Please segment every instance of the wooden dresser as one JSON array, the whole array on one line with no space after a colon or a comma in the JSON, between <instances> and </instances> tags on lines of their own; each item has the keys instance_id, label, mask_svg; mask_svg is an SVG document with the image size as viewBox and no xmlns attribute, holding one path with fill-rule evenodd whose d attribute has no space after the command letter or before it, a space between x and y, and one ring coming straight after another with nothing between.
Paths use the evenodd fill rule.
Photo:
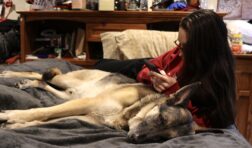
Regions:
<instances>
[{"instance_id":1,"label":"wooden dresser","mask_svg":"<svg viewBox=\"0 0 252 148\"><path fill-rule=\"evenodd\" d=\"M67 59L76 64L84 66L92 65L98 59L103 56L96 56L102 52L96 50L101 49L100 34L107 31L122 31L128 29L145 29L152 28L155 23L166 22L166 26L177 29L179 21L181 20L181 18L187 15L192 12L186 11L157 11L153 12L141 11L108 11L104 12L94 11L77 11L70 10L72 11L23 11L17 12L20 14L21 40L21 62L26 61L26 56L32 52L35 48L35 40L38 35L39 37L39 28L46 26L52 26L57 29L65 30L69 30L75 28L83 28L85 31L85 43L86 59ZM226 13L219 13L219 15L224 16Z\"/></svg>"},{"instance_id":2,"label":"wooden dresser","mask_svg":"<svg viewBox=\"0 0 252 148\"><path fill-rule=\"evenodd\" d=\"M236 61L236 72L237 92L237 119L237 125L239 130L246 139L252 144L252 55L235 55Z\"/></svg>"}]
</instances>

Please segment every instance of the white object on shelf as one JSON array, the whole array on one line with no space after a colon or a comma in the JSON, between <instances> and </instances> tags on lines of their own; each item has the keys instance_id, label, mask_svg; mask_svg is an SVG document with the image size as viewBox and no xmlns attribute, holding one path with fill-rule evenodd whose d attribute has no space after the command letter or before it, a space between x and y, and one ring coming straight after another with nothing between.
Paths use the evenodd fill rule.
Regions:
<instances>
[{"instance_id":1,"label":"white object on shelf","mask_svg":"<svg viewBox=\"0 0 252 148\"><path fill-rule=\"evenodd\" d=\"M26 60L33 60L40 59L36 56L32 55L26 55Z\"/></svg>"},{"instance_id":2,"label":"white object on shelf","mask_svg":"<svg viewBox=\"0 0 252 148\"><path fill-rule=\"evenodd\" d=\"M153 3L153 0L148 0L148 4L147 5L148 9L146 10L151 11L152 11L151 7Z\"/></svg>"},{"instance_id":3,"label":"white object on shelf","mask_svg":"<svg viewBox=\"0 0 252 148\"><path fill-rule=\"evenodd\" d=\"M83 60L86 60L86 53L81 54L83 55L79 55L78 54L77 59Z\"/></svg>"},{"instance_id":4,"label":"white object on shelf","mask_svg":"<svg viewBox=\"0 0 252 148\"><path fill-rule=\"evenodd\" d=\"M214 11L216 11L217 10L218 0L201 0L199 1L200 3L200 8L205 9L210 9Z\"/></svg>"},{"instance_id":5,"label":"white object on shelf","mask_svg":"<svg viewBox=\"0 0 252 148\"><path fill-rule=\"evenodd\" d=\"M86 0L72 0L72 9L86 9Z\"/></svg>"},{"instance_id":6,"label":"white object on shelf","mask_svg":"<svg viewBox=\"0 0 252 148\"><path fill-rule=\"evenodd\" d=\"M216 11L217 10L218 0L208 0L208 9L210 9Z\"/></svg>"},{"instance_id":7,"label":"white object on shelf","mask_svg":"<svg viewBox=\"0 0 252 148\"><path fill-rule=\"evenodd\" d=\"M101 11L114 11L115 4L114 6L115 1L113 0L99 0L99 4L97 5L99 5L98 10Z\"/></svg>"},{"instance_id":8,"label":"white object on shelf","mask_svg":"<svg viewBox=\"0 0 252 148\"><path fill-rule=\"evenodd\" d=\"M199 7L202 9L207 9L207 6L208 0L200 0L199 3L200 3Z\"/></svg>"}]
</instances>

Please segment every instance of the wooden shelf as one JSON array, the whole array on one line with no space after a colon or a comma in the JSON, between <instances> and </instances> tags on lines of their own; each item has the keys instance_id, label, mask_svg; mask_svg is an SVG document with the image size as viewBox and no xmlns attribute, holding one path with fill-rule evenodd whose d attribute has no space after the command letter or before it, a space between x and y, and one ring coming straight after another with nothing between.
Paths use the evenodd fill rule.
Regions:
<instances>
[{"instance_id":1,"label":"wooden shelf","mask_svg":"<svg viewBox=\"0 0 252 148\"><path fill-rule=\"evenodd\" d=\"M26 62L25 55L31 54L34 49L37 49L33 46L35 46L34 38L36 38L36 32L38 35L38 28L44 25L40 25L40 23L44 22L53 23L60 21L63 25L65 20L68 24L68 29L72 21L73 24L79 23L83 24L83 29L85 29L85 50L87 55L86 60L66 59L69 61L82 66L90 66L99 58L103 56L95 54L102 54L101 44L100 33L111 31L122 31L128 29L147 29L146 25L150 23L160 22L164 22L174 21L179 22L181 18L187 15L192 12L180 11L157 11L153 12L137 11L112 11L108 12L90 11L86 11L72 10L70 11L20 11L20 22L21 48L21 62Z\"/></svg>"},{"instance_id":2,"label":"wooden shelf","mask_svg":"<svg viewBox=\"0 0 252 148\"><path fill-rule=\"evenodd\" d=\"M82 23L85 30L85 41L86 61L68 60L72 62L84 66L90 66L93 62L89 61L96 61L92 58L99 58L103 56L94 54L102 54L100 42L100 33L111 31L122 31L128 29L147 29L148 24L163 22L169 22L167 23L176 22L176 26L181 19L192 12L189 11L154 11L150 12L144 11L104 11L78 10L70 10L60 11L54 10L56 11L19 11L20 17L20 24L21 46L21 62L25 62L27 60L25 58L27 54L31 54L34 49L34 38L37 36L34 34L39 32L35 30L41 27L38 22L54 22L59 21L62 23L62 27L64 27L64 21L68 22L68 27L73 21L73 24ZM220 16L224 16L226 13L219 13ZM94 43L100 44L95 47Z\"/></svg>"},{"instance_id":3,"label":"wooden shelf","mask_svg":"<svg viewBox=\"0 0 252 148\"><path fill-rule=\"evenodd\" d=\"M182 17L183 17L192 12L188 11L149 11L151 12L143 11L102 11L80 10L66 10L64 11L18 11L19 14L26 17L26 21L28 22L32 21L48 19L60 19L73 21L77 21L93 23L100 23L104 22L117 23L140 23L144 24L148 23L166 21L180 21ZM226 14L226 13L217 13L221 16L227 15Z\"/></svg>"}]
</instances>

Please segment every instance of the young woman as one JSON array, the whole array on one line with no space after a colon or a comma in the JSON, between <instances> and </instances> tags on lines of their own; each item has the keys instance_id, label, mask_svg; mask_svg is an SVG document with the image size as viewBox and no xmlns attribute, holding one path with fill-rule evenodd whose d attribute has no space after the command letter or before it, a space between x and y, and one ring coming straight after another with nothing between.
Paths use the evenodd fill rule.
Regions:
<instances>
[{"instance_id":1,"label":"young woman","mask_svg":"<svg viewBox=\"0 0 252 148\"><path fill-rule=\"evenodd\" d=\"M198 81L202 81L202 86L190 99L190 103L188 104L188 108L191 112L196 123L201 126L205 127L224 128L235 123L234 103L236 95L236 88L234 72L234 61L227 39L227 31L224 21L216 13L210 10L199 10L190 14L180 21L178 40L174 41L177 47L158 57L150 60L149 61L158 67L161 74L151 71L146 67L142 59L138 59L122 61L112 60L102 60L96 64L96 68L99 69L112 72L118 72L138 80L139 81L153 86L156 91L169 95L185 85Z\"/></svg>"}]
</instances>

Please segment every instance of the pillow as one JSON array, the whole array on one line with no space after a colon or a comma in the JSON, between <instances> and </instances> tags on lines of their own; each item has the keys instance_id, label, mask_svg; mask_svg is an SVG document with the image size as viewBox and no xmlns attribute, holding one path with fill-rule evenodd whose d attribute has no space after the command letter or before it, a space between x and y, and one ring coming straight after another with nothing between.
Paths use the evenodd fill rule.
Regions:
<instances>
[{"instance_id":1,"label":"pillow","mask_svg":"<svg viewBox=\"0 0 252 148\"><path fill-rule=\"evenodd\" d=\"M144 58L149 57L156 57L164 53L170 49L175 47L174 41L177 39L179 33L175 32L156 31L152 30L134 30L130 29L122 32L106 32L101 34L101 39L103 47L104 58L117 59L125 60L126 59Z\"/></svg>"},{"instance_id":2,"label":"pillow","mask_svg":"<svg viewBox=\"0 0 252 148\"><path fill-rule=\"evenodd\" d=\"M102 45L103 49L103 58L110 59L121 59L120 56L121 58L121 53L119 51L117 43L115 39L116 36L122 33L118 32L105 32L100 34L101 38Z\"/></svg>"}]
</instances>

